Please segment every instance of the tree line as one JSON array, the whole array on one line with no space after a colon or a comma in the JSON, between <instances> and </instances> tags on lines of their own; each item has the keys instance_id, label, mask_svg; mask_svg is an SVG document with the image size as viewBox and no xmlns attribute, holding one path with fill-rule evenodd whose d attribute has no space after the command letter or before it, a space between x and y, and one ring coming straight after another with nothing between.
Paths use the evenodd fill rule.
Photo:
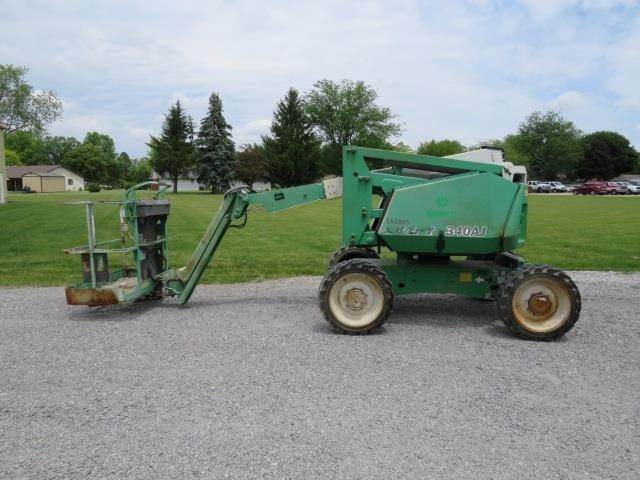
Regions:
<instances>
[{"instance_id":1,"label":"tree line","mask_svg":"<svg viewBox=\"0 0 640 480\"><path fill-rule=\"evenodd\" d=\"M320 80L305 95L291 87L276 105L269 132L256 143L241 145L237 149L232 139L232 127L226 120L220 95L210 94L207 112L197 126L179 102L171 105L163 121L159 135L150 137L148 157L132 160L126 152L117 152L112 138L101 132L89 132L81 142L74 137L46 136L46 124L60 117L62 105L52 92L34 90L25 80L26 68L0 64L0 136L5 134L5 151L8 165L49 163L61 165L83 176L87 181L114 188L127 186L150 178L152 170L171 179L176 192L179 178L194 177L213 192L225 191L235 179L249 185L264 179L275 186L284 187L313 182L323 175L341 175L342 147L348 144L444 157L482 146L502 148L508 161L528 167L531 178L551 180L559 177L610 179L622 173L640 172L639 154L624 136L616 132L600 131L586 134L556 111L534 112L519 125L517 131L500 139L490 139L477 145L466 146L456 139L430 140L421 143L415 150L402 142L394 142L403 129L389 108L379 105L377 91L365 82Z\"/></svg>"},{"instance_id":2,"label":"tree line","mask_svg":"<svg viewBox=\"0 0 640 480\"><path fill-rule=\"evenodd\" d=\"M427 140L414 149L402 142L391 142L402 130L390 108L379 106L377 91L363 82L322 80L315 83L312 90L303 96L292 87L276 105L269 133L258 143L241 145L236 152L231 136L231 127L224 117L222 103L218 94L211 94L207 116L202 119L199 131L194 134L192 121L178 102L172 106L165 119L160 137L150 139L150 157L155 169L175 179L191 173L214 191L223 191L234 179L250 185L263 179L276 186L285 187L311 182L325 175L341 175L342 146L348 144L436 156L446 156L486 146L502 149L508 162L527 167L531 178L554 180L560 177L572 180L579 178L609 180L623 173L640 172L640 157L627 138L617 132L599 131L585 134L557 111L533 112L518 127L517 131L500 139L490 139L475 145L466 146L456 139Z\"/></svg>"},{"instance_id":3,"label":"tree line","mask_svg":"<svg viewBox=\"0 0 640 480\"><path fill-rule=\"evenodd\" d=\"M196 132L193 119L185 112L179 101L171 106L163 122L160 136L152 136L148 144L150 161L156 171L167 176L173 181L175 191L178 178L186 176L195 177L214 192L226 190L234 179L250 185L261 179L277 186L284 187L311 182L324 175L341 173L342 146L349 144L378 148L391 148L390 139L398 135L401 129L390 109L377 104L378 93L364 82L322 80L315 83L311 91L304 95L291 87L275 107L269 134L262 136L260 143L242 145L236 150L231 134L232 128L225 118L221 98L216 92L210 95L207 113Z\"/></svg>"}]
</instances>

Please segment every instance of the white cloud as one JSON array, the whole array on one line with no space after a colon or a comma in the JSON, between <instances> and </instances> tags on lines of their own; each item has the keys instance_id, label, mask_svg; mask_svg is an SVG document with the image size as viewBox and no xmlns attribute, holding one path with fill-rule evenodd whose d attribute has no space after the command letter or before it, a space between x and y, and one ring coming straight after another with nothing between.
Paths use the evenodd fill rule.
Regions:
<instances>
[{"instance_id":1,"label":"white cloud","mask_svg":"<svg viewBox=\"0 0 640 480\"><path fill-rule=\"evenodd\" d=\"M550 107L554 109L575 109L587 106L590 100L588 96L584 93L573 90L571 91L567 91L563 93L558 96L550 103Z\"/></svg>"},{"instance_id":2,"label":"white cloud","mask_svg":"<svg viewBox=\"0 0 640 480\"><path fill-rule=\"evenodd\" d=\"M526 0L518 4L487 0L445 2L409 0L356 3L333 0L315 3L290 1L273 3L242 0L234 2L212 1L156 2L151 10L146 2L43 2L38 11L18 2L0 19L0 55L3 61L29 65L34 86L55 89L65 101L65 116L51 131L82 136L88 129L99 129L114 136L118 148L137 156L145 153L148 134L157 132L170 103L179 99L197 123L205 113L210 92L219 92L237 144L255 141L267 131L274 106L290 86L306 92L318 78L362 79L378 88L381 103L390 106L405 126L402 140L414 146L426 138L456 137L468 143L509 134L533 109L560 108L582 129L596 127L618 130L640 142L633 109L638 108L637 80L640 76L640 9L631 2L592 0Z\"/></svg>"}]
</instances>

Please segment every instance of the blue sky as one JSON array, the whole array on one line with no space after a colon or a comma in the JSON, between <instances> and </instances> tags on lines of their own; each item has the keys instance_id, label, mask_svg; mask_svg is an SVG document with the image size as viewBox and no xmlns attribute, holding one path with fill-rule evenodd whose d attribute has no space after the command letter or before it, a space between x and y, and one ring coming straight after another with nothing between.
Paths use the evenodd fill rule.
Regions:
<instances>
[{"instance_id":1,"label":"blue sky","mask_svg":"<svg viewBox=\"0 0 640 480\"><path fill-rule=\"evenodd\" d=\"M379 90L380 103L391 108L405 128L399 139L413 146L428 138L456 138L469 145L516 131L518 123L534 110L559 109L583 131L607 129L619 131L640 147L640 0L610 1L599 0L439 1L228 1L137 2L133 1L0 1L0 62L29 66L32 85L54 90L64 102L64 118L51 126L50 133L80 137L94 129L114 136L118 150L144 156L149 134L156 134L169 105L179 98L197 122L205 113L208 94L213 91L220 93L237 144L254 141L267 132L275 104L290 86L306 92L321 78L364 80Z\"/></svg>"}]
</instances>

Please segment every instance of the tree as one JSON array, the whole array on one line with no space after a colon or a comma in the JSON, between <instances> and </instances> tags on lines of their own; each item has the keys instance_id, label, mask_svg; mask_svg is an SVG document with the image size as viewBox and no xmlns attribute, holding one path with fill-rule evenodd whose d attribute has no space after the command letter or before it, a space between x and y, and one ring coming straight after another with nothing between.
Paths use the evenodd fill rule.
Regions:
<instances>
[{"instance_id":1,"label":"tree","mask_svg":"<svg viewBox=\"0 0 640 480\"><path fill-rule=\"evenodd\" d=\"M16 131L6 135L5 144L6 148L14 151L19 154L22 161L25 165L50 164L52 163L47 151L45 142L40 134L29 131Z\"/></svg>"},{"instance_id":2,"label":"tree","mask_svg":"<svg viewBox=\"0 0 640 480\"><path fill-rule=\"evenodd\" d=\"M620 134L615 132L607 131L598 131L585 136L582 138L583 156L578 165L578 174L582 177L587 179L594 178L605 180L609 180L621 174L633 171L638 161L638 153L630 144L629 140Z\"/></svg>"},{"instance_id":3,"label":"tree","mask_svg":"<svg viewBox=\"0 0 640 480\"><path fill-rule=\"evenodd\" d=\"M463 152L467 149L457 140L444 139L439 141L433 140L422 142L415 152L421 155L425 155L441 157Z\"/></svg>"},{"instance_id":4,"label":"tree","mask_svg":"<svg viewBox=\"0 0 640 480\"><path fill-rule=\"evenodd\" d=\"M173 183L173 193L177 193L177 182L180 177L189 174L194 162L193 127L193 121L182 108L178 100L175 105L171 106L163 122L160 137L151 136L148 145L150 149L150 159L153 169L161 175L168 175Z\"/></svg>"},{"instance_id":5,"label":"tree","mask_svg":"<svg viewBox=\"0 0 640 480\"><path fill-rule=\"evenodd\" d=\"M262 148L256 144L246 144L241 146L236 155L235 170L235 177L243 183L251 187L256 182L267 178L266 161Z\"/></svg>"},{"instance_id":6,"label":"tree","mask_svg":"<svg viewBox=\"0 0 640 480\"><path fill-rule=\"evenodd\" d=\"M325 79L315 83L313 89L305 96L305 109L311 121L330 148L325 150L323 161L326 173L341 174L342 146L355 144L366 147L379 148L391 137L397 136L401 131L401 126L392 121L395 117L388 108L377 106L378 95L375 89L361 81L355 82L345 79L338 83Z\"/></svg>"},{"instance_id":7,"label":"tree","mask_svg":"<svg viewBox=\"0 0 640 480\"><path fill-rule=\"evenodd\" d=\"M413 149L413 148L406 144L402 141L400 141L393 145L391 145L386 149L388 149L403 153L410 153L408 154L416 153Z\"/></svg>"},{"instance_id":8,"label":"tree","mask_svg":"<svg viewBox=\"0 0 640 480\"><path fill-rule=\"evenodd\" d=\"M146 181L150 179L152 175L152 168L150 163L147 158L143 158L133 161L131 166L127 171L127 176L126 178L129 183L133 185Z\"/></svg>"},{"instance_id":9,"label":"tree","mask_svg":"<svg viewBox=\"0 0 640 480\"><path fill-rule=\"evenodd\" d=\"M7 149L5 149L5 153L6 163L9 166L17 166L24 165L21 159L19 154L13 150Z\"/></svg>"},{"instance_id":10,"label":"tree","mask_svg":"<svg viewBox=\"0 0 640 480\"><path fill-rule=\"evenodd\" d=\"M297 90L290 88L283 99L278 102L272 123L270 136L263 136L263 141L268 179L274 184L285 187L303 184L317 180L319 175L320 143L314 132L308 116L305 111L303 102Z\"/></svg>"},{"instance_id":11,"label":"tree","mask_svg":"<svg viewBox=\"0 0 640 480\"><path fill-rule=\"evenodd\" d=\"M112 160L108 158L101 148L91 143L84 143L67 153L61 162L62 166L70 170L83 177L86 182L91 182L99 184L109 183L111 179L109 172L109 167Z\"/></svg>"},{"instance_id":12,"label":"tree","mask_svg":"<svg viewBox=\"0 0 640 480\"><path fill-rule=\"evenodd\" d=\"M100 148L103 152L107 158L116 160L116 154L115 143L113 139L108 135L93 131L86 134L84 139L83 144L89 144L94 145Z\"/></svg>"},{"instance_id":13,"label":"tree","mask_svg":"<svg viewBox=\"0 0 640 480\"><path fill-rule=\"evenodd\" d=\"M490 148L501 149L503 152L503 158L507 161L517 165L528 167L530 163L530 158L526 155L518 151L514 143L515 135L509 134L503 140L495 139L490 139L469 147L468 150L474 150L484 148Z\"/></svg>"},{"instance_id":14,"label":"tree","mask_svg":"<svg viewBox=\"0 0 640 480\"><path fill-rule=\"evenodd\" d=\"M75 137L51 136L45 137L43 142L44 144L43 148L49 161L48 163L55 164L61 164L63 158L71 151L79 146L81 144Z\"/></svg>"},{"instance_id":15,"label":"tree","mask_svg":"<svg viewBox=\"0 0 640 480\"><path fill-rule=\"evenodd\" d=\"M223 107L222 102L218 94L212 93L209 98L209 105L207 115L202 119L197 137L196 144L198 163L198 181L210 186L212 193L228 189L233 177L235 154L235 147L231 137L231 125L227 123L223 115Z\"/></svg>"},{"instance_id":16,"label":"tree","mask_svg":"<svg viewBox=\"0 0 640 480\"><path fill-rule=\"evenodd\" d=\"M532 178L554 180L561 171L571 178L575 176L576 167L582 154L582 150L580 142L581 133L572 122L563 118L559 112L551 111L544 113L536 111L529 116L519 127L517 134L512 137L513 144L518 152L530 158L529 170Z\"/></svg>"},{"instance_id":17,"label":"tree","mask_svg":"<svg viewBox=\"0 0 640 480\"><path fill-rule=\"evenodd\" d=\"M0 177L6 178L4 135L23 130L43 133L47 124L57 119L61 114L62 104L51 91L34 91L33 87L24 81L28 70L24 67L7 64L0 67ZM4 203L6 186L4 179L0 184L0 203Z\"/></svg>"},{"instance_id":18,"label":"tree","mask_svg":"<svg viewBox=\"0 0 640 480\"><path fill-rule=\"evenodd\" d=\"M36 91L24 80L29 69L19 66L15 66L10 65L0 65L0 129L5 135L20 130L26 130L38 133L43 133L47 125L60 117L63 106L52 91Z\"/></svg>"}]
</instances>

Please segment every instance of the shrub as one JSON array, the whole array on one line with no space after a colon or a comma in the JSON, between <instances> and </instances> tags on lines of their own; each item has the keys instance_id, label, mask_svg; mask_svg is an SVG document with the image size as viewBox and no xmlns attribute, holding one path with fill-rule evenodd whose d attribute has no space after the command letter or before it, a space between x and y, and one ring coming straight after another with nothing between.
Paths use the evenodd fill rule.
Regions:
<instances>
[{"instance_id":1,"label":"shrub","mask_svg":"<svg viewBox=\"0 0 640 480\"><path fill-rule=\"evenodd\" d=\"M90 182L85 185L87 191L92 192L99 192L101 189L100 185L96 183Z\"/></svg>"}]
</instances>

